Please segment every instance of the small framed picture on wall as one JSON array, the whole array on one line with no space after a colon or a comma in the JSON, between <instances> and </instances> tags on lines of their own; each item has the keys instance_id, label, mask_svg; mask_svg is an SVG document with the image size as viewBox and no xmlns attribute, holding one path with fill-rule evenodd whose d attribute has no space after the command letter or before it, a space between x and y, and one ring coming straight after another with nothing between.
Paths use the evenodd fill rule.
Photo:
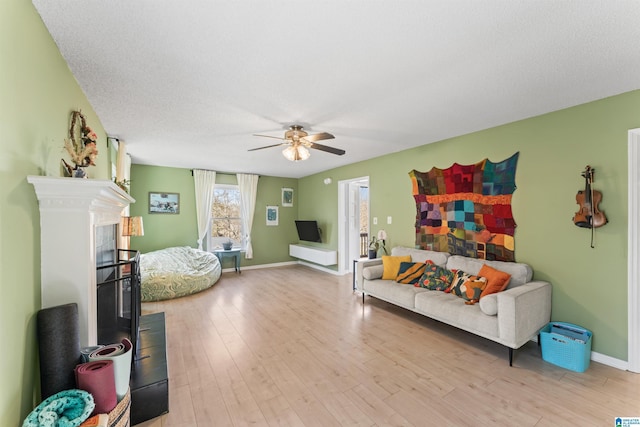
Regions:
<instances>
[{"instance_id":1,"label":"small framed picture on wall","mask_svg":"<svg viewBox=\"0 0 640 427\"><path fill-rule=\"evenodd\" d=\"M180 194L178 193L149 192L149 213L152 214L158 213L173 214L179 214L179 207L180 209L179 200Z\"/></svg>"},{"instance_id":2,"label":"small framed picture on wall","mask_svg":"<svg viewBox=\"0 0 640 427\"><path fill-rule=\"evenodd\" d=\"M267 206L266 209L266 225L269 226L278 226L278 206Z\"/></svg>"},{"instance_id":3,"label":"small framed picture on wall","mask_svg":"<svg viewBox=\"0 0 640 427\"><path fill-rule=\"evenodd\" d=\"M293 189L291 188L282 188L281 206L286 207L292 207L293 205Z\"/></svg>"}]
</instances>

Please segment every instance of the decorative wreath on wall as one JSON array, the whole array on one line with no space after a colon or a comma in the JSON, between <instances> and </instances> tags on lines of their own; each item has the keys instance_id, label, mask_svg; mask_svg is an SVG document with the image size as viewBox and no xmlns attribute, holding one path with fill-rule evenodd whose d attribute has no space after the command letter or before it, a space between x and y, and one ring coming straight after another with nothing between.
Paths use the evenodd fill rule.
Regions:
<instances>
[{"instance_id":1,"label":"decorative wreath on wall","mask_svg":"<svg viewBox=\"0 0 640 427\"><path fill-rule=\"evenodd\" d=\"M69 130L69 138L65 140L65 148L71 157L72 162L76 165L72 168L63 158L62 160L68 172L72 176L84 175L78 173L79 168L90 166L95 166L95 160L98 154L97 145L97 134L86 124L86 120L83 114L79 111L72 111L71 122Z\"/></svg>"}]
</instances>

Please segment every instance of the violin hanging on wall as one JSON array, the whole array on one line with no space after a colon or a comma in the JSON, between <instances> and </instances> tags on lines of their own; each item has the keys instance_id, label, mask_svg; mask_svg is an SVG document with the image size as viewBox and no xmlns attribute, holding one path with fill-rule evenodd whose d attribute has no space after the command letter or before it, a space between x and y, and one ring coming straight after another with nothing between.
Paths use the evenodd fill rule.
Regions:
<instances>
[{"instance_id":1,"label":"violin hanging on wall","mask_svg":"<svg viewBox=\"0 0 640 427\"><path fill-rule=\"evenodd\" d=\"M580 207L579 211L575 213L573 220L574 224L579 227L592 229L591 247L593 248L593 230L606 224L608 221L604 213L598 209L598 205L602 199L602 192L593 189L594 171L588 164L581 175L585 178L585 189L577 192L576 201Z\"/></svg>"}]
</instances>

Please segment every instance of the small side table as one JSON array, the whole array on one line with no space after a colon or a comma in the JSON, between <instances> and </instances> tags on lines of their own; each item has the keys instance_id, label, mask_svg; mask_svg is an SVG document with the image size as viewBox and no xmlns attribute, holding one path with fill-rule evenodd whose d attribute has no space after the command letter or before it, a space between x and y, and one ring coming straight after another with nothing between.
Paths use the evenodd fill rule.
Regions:
<instances>
[{"instance_id":1,"label":"small side table","mask_svg":"<svg viewBox=\"0 0 640 427\"><path fill-rule=\"evenodd\" d=\"M220 261L221 265L224 259L224 258L231 257L235 258L235 269L236 273L241 274L240 265L241 249L232 249L228 250L220 249L216 249L212 251L217 257Z\"/></svg>"}]
</instances>

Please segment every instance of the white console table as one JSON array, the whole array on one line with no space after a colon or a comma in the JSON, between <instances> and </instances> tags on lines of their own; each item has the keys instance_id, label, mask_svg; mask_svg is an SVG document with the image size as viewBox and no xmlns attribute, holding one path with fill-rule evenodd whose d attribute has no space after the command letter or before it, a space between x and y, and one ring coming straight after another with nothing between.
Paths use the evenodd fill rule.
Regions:
<instances>
[{"instance_id":1,"label":"white console table","mask_svg":"<svg viewBox=\"0 0 640 427\"><path fill-rule=\"evenodd\" d=\"M337 264L337 251L311 246L296 244L290 244L289 251L290 256L325 266Z\"/></svg>"}]
</instances>

